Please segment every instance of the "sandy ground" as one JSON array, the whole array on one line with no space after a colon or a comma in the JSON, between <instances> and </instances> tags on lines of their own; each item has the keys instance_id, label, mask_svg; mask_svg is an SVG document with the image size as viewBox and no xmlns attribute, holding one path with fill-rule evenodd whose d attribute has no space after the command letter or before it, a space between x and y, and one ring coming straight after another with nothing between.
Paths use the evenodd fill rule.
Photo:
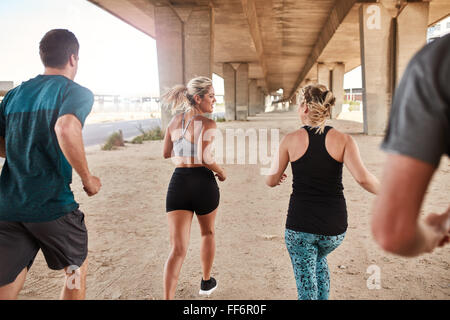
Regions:
<instances>
[{"instance_id":1,"label":"sandy ground","mask_svg":"<svg viewBox=\"0 0 450 320\"><path fill-rule=\"evenodd\" d=\"M163 295L163 267L169 251L168 230L165 211L165 194L173 169L172 161L162 159L162 143L157 141L138 145L130 145L117 151L100 151L98 147L88 149L88 159L92 172L102 178L103 189L97 197L89 198L83 193L80 179L74 174L73 190L86 216L86 222L89 232L89 265L87 299L161 299ZM297 295L291 263L283 239L286 214L291 187L291 169L287 168L288 182L276 188L269 188L264 183L264 177L259 174L260 165L246 165L226 164L229 180L220 184L221 200L216 226L217 251L213 272L220 286L210 299L296 299ZM370 231L370 209L375 197L359 187L345 168L344 181L349 217L349 226L345 241L328 258L331 275L331 299L450 299L450 246L414 259L405 259L383 253L373 241ZM63 283L63 272L48 270L40 252L20 294L20 299L57 299ZM194 217L189 251L181 272L176 295L176 299L197 299L201 275L199 251L200 237L198 223ZM353 135L359 145L362 157L369 170L380 178L385 155L378 149L382 138L362 135L362 123L335 119L331 124L342 131ZM281 128L280 137L300 126L295 113L273 113L250 118L247 122L218 123L218 128ZM450 160L444 159L432 182L423 212L439 212L447 208L450 185ZM381 288L369 290L367 286L367 268L373 264L380 268Z\"/></svg>"}]
</instances>

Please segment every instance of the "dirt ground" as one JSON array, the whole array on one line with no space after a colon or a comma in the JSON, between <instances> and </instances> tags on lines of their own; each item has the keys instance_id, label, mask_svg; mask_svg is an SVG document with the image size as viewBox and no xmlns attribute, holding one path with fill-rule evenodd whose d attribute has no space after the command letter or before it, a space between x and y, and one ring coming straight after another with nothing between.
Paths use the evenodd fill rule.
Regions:
<instances>
[{"instance_id":1,"label":"dirt ground","mask_svg":"<svg viewBox=\"0 0 450 320\"><path fill-rule=\"evenodd\" d=\"M138 145L129 145L117 151L100 151L99 147L87 149L87 154L91 171L102 179L103 189L96 197L89 198L84 194L79 177L74 173L73 191L86 215L86 222L89 232L89 265L87 299L163 299L163 267L169 252L169 242L165 208L165 194L174 167L171 161L162 159L162 142L156 141ZM284 242L284 226L291 188L291 168L287 167L288 181L275 189L267 187L260 172L261 165L224 164L228 174L228 180L220 184L221 200L216 226L217 252L212 274L218 281L218 288L209 299L296 299L297 295L291 263ZM349 216L349 226L345 240L328 258L331 275L331 299L450 299L450 246L414 259L401 258L382 252L373 241L370 231L370 211L375 196L363 190L353 179L348 171L344 169L344 184ZM47 268L43 255L39 253L20 295L21 299L57 299L64 280L62 271L52 271ZM203 299L198 296L201 275L199 246L200 234L198 223L194 217L189 251L181 272L176 294L176 299ZM370 171L380 178L385 156L379 148L382 137L362 135L362 123L335 119L330 124L356 138L363 160ZM300 126L295 113L273 113L251 117L250 121L218 123L219 129L280 128L280 137ZM444 211L449 205L450 175L450 161L443 158L425 200L424 213ZM368 289L367 279L372 275L366 271L373 265L380 267L381 289Z\"/></svg>"}]
</instances>

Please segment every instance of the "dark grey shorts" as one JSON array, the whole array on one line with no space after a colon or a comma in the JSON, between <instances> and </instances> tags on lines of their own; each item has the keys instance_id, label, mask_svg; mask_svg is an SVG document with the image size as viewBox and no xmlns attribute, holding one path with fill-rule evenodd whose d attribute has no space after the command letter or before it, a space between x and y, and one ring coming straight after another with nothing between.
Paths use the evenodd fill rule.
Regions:
<instances>
[{"instance_id":1,"label":"dark grey shorts","mask_svg":"<svg viewBox=\"0 0 450 320\"><path fill-rule=\"evenodd\" d=\"M25 267L30 269L39 250L42 249L46 261L49 268L55 270L60 270L70 266L81 266L87 257L88 251L88 236L86 227L84 221L84 214L79 210L75 210L53 221L38 223L28 223L0 221L0 287L8 284L14 282L16 278Z\"/></svg>"}]
</instances>

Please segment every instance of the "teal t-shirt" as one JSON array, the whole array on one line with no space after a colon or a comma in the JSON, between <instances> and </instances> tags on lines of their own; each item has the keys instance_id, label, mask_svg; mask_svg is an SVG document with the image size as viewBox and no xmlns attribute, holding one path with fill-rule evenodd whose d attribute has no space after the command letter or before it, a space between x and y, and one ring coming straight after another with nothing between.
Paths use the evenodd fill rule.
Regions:
<instances>
[{"instance_id":1,"label":"teal t-shirt","mask_svg":"<svg viewBox=\"0 0 450 320\"><path fill-rule=\"evenodd\" d=\"M8 92L0 105L0 136L5 137L6 149L6 159L0 177L0 221L43 222L55 220L79 207L70 188L72 180L72 168L63 154L58 143L54 128L57 119L66 114L74 114L83 125L92 108L94 97L91 91L79 85L66 77L58 75L39 75Z\"/></svg>"}]
</instances>

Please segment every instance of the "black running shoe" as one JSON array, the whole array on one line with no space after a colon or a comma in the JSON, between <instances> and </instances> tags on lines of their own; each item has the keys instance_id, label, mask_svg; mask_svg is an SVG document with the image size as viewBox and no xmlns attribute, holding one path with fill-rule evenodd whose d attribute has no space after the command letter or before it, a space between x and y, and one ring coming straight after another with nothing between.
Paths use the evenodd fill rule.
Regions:
<instances>
[{"instance_id":1,"label":"black running shoe","mask_svg":"<svg viewBox=\"0 0 450 320\"><path fill-rule=\"evenodd\" d=\"M210 279L206 281L202 279L201 282L201 287L199 293L199 295L208 296L217 288L217 281L212 277L210 277Z\"/></svg>"}]
</instances>

